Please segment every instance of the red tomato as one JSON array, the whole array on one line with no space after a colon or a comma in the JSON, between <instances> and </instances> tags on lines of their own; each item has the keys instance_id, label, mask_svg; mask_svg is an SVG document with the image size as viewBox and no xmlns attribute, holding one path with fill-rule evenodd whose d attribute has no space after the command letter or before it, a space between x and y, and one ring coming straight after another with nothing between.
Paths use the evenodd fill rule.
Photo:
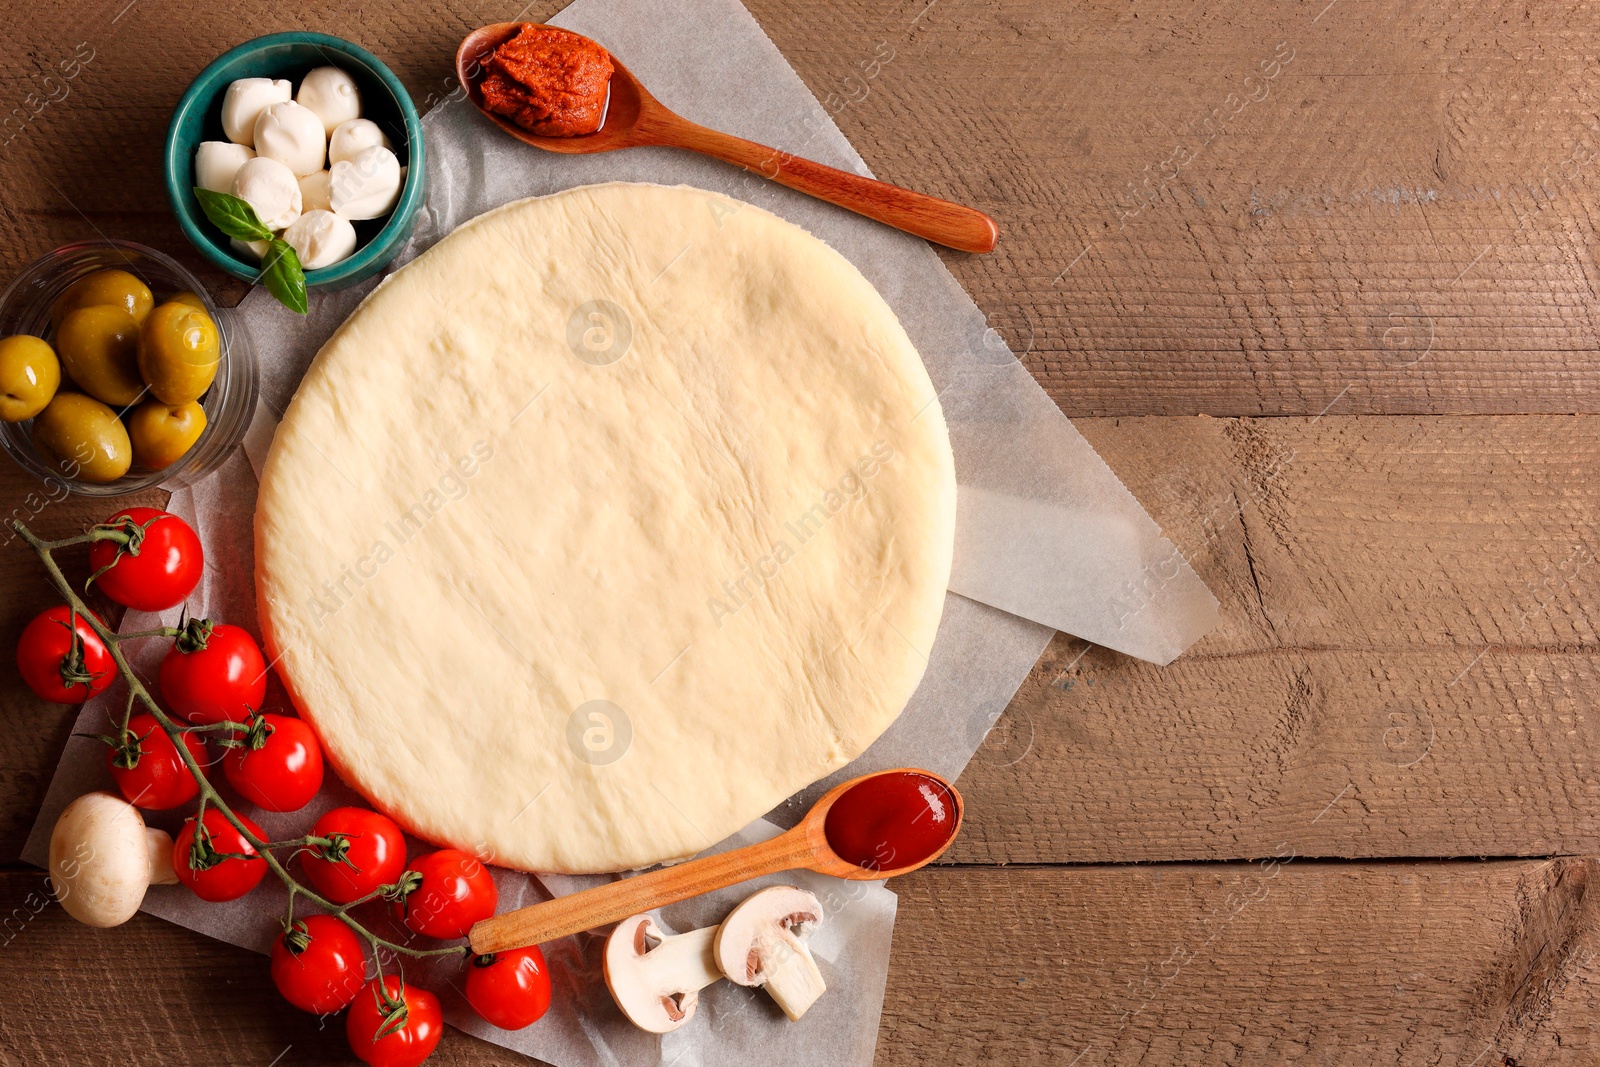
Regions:
<instances>
[{"instance_id":1,"label":"red tomato","mask_svg":"<svg viewBox=\"0 0 1600 1067\"><path fill-rule=\"evenodd\" d=\"M328 839L331 844L311 848L301 854L301 866L316 892L335 904L344 904L368 895L381 886L396 882L404 872L406 847L401 830L392 820L374 811L352 807L340 807L327 812L313 824L311 836Z\"/></svg>"},{"instance_id":2,"label":"red tomato","mask_svg":"<svg viewBox=\"0 0 1600 1067\"><path fill-rule=\"evenodd\" d=\"M115 677L115 665L105 645L83 617L75 616L68 605L60 605L41 612L25 627L19 639L16 658L19 671L27 684L41 699L64 704L79 703L107 688Z\"/></svg>"},{"instance_id":3,"label":"red tomato","mask_svg":"<svg viewBox=\"0 0 1600 1067\"><path fill-rule=\"evenodd\" d=\"M123 795L131 804L150 810L166 810L186 803L196 798L199 792L198 784L183 762L175 745L151 714L141 714L130 718L127 734L121 738L104 737L113 744L107 754L108 769ZM207 763L207 754L203 740L195 733L183 733L182 742L203 771Z\"/></svg>"},{"instance_id":4,"label":"red tomato","mask_svg":"<svg viewBox=\"0 0 1600 1067\"><path fill-rule=\"evenodd\" d=\"M215 807L204 812L203 824L207 840L196 850L196 822L192 817L186 821L173 846L173 867L179 881L204 900L215 902L232 900L247 894L260 882L267 871L267 864L237 829ZM266 839L260 827L244 816L238 816L241 823L261 841Z\"/></svg>"},{"instance_id":5,"label":"red tomato","mask_svg":"<svg viewBox=\"0 0 1600 1067\"><path fill-rule=\"evenodd\" d=\"M181 716L200 726L228 720L242 722L265 700L266 666L256 641L243 629L229 624L213 624L206 620L194 620L163 658L159 670L159 687L169 706Z\"/></svg>"},{"instance_id":6,"label":"red tomato","mask_svg":"<svg viewBox=\"0 0 1600 1067\"><path fill-rule=\"evenodd\" d=\"M288 812L300 809L316 795L322 784L324 768L320 746L310 727L300 719L274 714L253 716L250 732L236 736L241 746L227 748L222 759L225 777L243 797L260 807L273 812Z\"/></svg>"},{"instance_id":7,"label":"red tomato","mask_svg":"<svg viewBox=\"0 0 1600 1067\"><path fill-rule=\"evenodd\" d=\"M365 957L362 941L346 924L333 916L314 914L298 920L274 941L271 953L271 976L280 993L298 1009L316 1014L337 1012L352 1002L365 983Z\"/></svg>"},{"instance_id":8,"label":"red tomato","mask_svg":"<svg viewBox=\"0 0 1600 1067\"><path fill-rule=\"evenodd\" d=\"M465 994L473 1009L492 1025L509 1030L522 1029L545 1015L551 1001L551 983L543 953L537 945L474 957L467 970Z\"/></svg>"},{"instance_id":9,"label":"red tomato","mask_svg":"<svg viewBox=\"0 0 1600 1067\"><path fill-rule=\"evenodd\" d=\"M473 924L494 914L497 904L497 890L489 870L474 857L460 850L446 849L421 856L409 865L409 870L420 877L401 899L392 905L392 913L414 932L438 939L463 938Z\"/></svg>"},{"instance_id":10,"label":"red tomato","mask_svg":"<svg viewBox=\"0 0 1600 1067\"><path fill-rule=\"evenodd\" d=\"M192 528L178 517L154 508L136 507L119 512L101 525L117 527L130 535L126 544L113 540L96 540L90 550L89 561L95 583L115 602L141 611L160 611L178 605L195 589L204 569L202 544Z\"/></svg>"},{"instance_id":11,"label":"red tomato","mask_svg":"<svg viewBox=\"0 0 1600 1067\"><path fill-rule=\"evenodd\" d=\"M383 977L381 991L378 979L373 979L351 1005L346 1024L347 1038L354 1054L371 1067L416 1067L425 1061L438 1045L442 1032L442 1017L438 998L426 990L406 984L396 975Z\"/></svg>"}]
</instances>

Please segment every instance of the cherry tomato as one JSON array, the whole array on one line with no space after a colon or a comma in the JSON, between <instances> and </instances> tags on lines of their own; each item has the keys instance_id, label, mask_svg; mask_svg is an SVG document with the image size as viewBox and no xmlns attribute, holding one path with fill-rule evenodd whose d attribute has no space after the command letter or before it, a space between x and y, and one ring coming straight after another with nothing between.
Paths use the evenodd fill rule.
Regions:
<instances>
[{"instance_id":1,"label":"cherry tomato","mask_svg":"<svg viewBox=\"0 0 1600 1067\"><path fill-rule=\"evenodd\" d=\"M196 847L196 822L192 817L186 821L173 846L173 867L179 881L204 900L215 902L232 900L251 892L267 872L267 864L249 843L216 808L205 811L202 822L206 835L200 846ZM238 820L259 839L266 840L263 831L252 821L241 815Z\"/></svg>"},{"instance_id":2,"label":"cherry tomato","mask_svg":"<svg viewBox=\"0 0 1600 1067\"><path fill-rule=\"evenodd\" d=\"M330 915L314 914L296 921L274 941L271 953L271 976L280 993L297 1008L315 1014L325 1014L338 1011L350 1004L365 984L365 956L361 940L345 923Z\"/></svg>"},{"instance_id":3,"label":"cherry tomato","mask_svg":"<svg viewBox=\"0 0 1600 1067\"><path fill-rule=\"evenodd\" d=\"M64 704L79 703L107 688L115 677L115 666L106 646L83 617L75 615L66 604L45 610L30 621L21 634L17 649L17 666L25 682L41 699Z\"/></svg>"},{"instance_id":4,"label":"cherry tomato","mask_svg":"<svg viewBox=\"0 0 1600 1067\"><path fill-rule=\"evenodd\" d=\"M489 870L472 855L456 849L446 849L423 855L410 863L405 879L414 881L402 899L392 905L392 913L414 932L438 939L463 938L473 924L494 914L497 904L497 889Z\"/></svg>"},{"instance_id":5,"label":"cherry tomato","mask_svg":"<svg viewBox=\"0 0 1600 1067\"><path fill-rule=\"evenodd\" d=\"M113 540L95 541L90 550L89 561L94 581L111 600L142 611L161 611L181 603L194 590L203 572L204 558L201 543L194 530L179 517L154 508L136 507L119 512L101 525L118 527L131 535L126 545ZM132 531L125 520L131 521Z\"/></svg>"},{"instance_id":6,"label":"cherry tomato","mask_svg":"<svg viewBox=\"0 0 1600 1067\"><path fill-rule=\"evenodd\" d=\"M243 722L266 698L266 666L259 648L249 633L236 626L194 619L162 660L159 671L160 689L168 704L177 714L200 726L228 720Z\"/></svg>"},{"instance_id":7,"label":"cherry tomato","mask_svg":"<svg viewBox=\"0 0 1600 1067\"><path fill-rule=\"evenodd\" d=\"M381 886L396 882L405 871L405 844L401 829L390 819L374 811L352 807L340 807L327 812L313 824L311 836L328 839L332 844L312 848L301 854L302 869L316 891L335 904L344 904L368 895Z\"/></svg>"},{"instance_id":8,"label":"cherry tomato","mask_svg":"<svg viewBox=\"0 0 1600 1067\"><path fill-rule=\"evenodd\" d=\"M514 1030L526 1027L541 1018L548 1009L551 998L551 983L543 953L537 945L489 955L476 956L468 966L465 994L473 1009L488 1022L503 1029Z\"/></svg>"},{"instance_id":9,"label":"cherry tomato","mask_svg":"<svg viewBox=\"0 0 1600 1067\"><path fill-rule=\"evenodd\" d=\"M274 812L288 812L300 809L316 795L322 785L324 766L320 746L310 727L300 719L276 714L252 715L249 732L235 736L241 746L227 748L222 759L225 777L243 797L262 808Z\"/></svg>"},{"instance_id":10,"label":"cherry tomato","mask_svg":"<svg viewBox=\"0 0 1600 1067\"><path fill-rule=\"evenodd\" d=\"M196 798L200 787L183 762L177 748L152 715L140 714L129 719L127 733L121 737L103 737L112 745L107 754L107 767L126 800L136 806L150 810L166 810L186 803ZM208 761L204 741L195 733L183 733L182 742L203 771Z\"/></svg>"},{"instance_id":11,"label":"cherry tomato","mask_svg":"<svg viewBox=\"0 0 1600 1067\"><path fill-rule=\"evenodd\" d=\"M381 987L378 979L373 979L352 1003L346 1022L347 1038L354 1054L370 1067L416 1067L425 1061L438 1045L442 1032L442 1016L438 998L426 990L404 983L397 975L383 977Z\"/></svg>"}]
</instances>

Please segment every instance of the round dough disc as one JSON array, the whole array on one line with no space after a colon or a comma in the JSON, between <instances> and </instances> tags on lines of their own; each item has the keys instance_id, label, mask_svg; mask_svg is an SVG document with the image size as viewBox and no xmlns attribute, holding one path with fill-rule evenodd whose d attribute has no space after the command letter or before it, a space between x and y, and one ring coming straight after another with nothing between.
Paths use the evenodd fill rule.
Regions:
<instances>
[{"instance_id":1,"label":"round dough disc","mask_svg":"<svg viewBox=\"0 0 1600 1067\"><path fill-rule=\"evenodd\" d=\"M799 228L753 206L695 188L611 183L509 204L468 223L380 285L319 352L277 431L261 482L256 523L259 603L270 656L343 777L413 833L516 868L570 873L616 871L686 856L710 846L861 753L898 715L924 672L943 605L953 546L956 479L944 417L920 358L882 297L843 257Z\"/></svg>"}]
</instances>

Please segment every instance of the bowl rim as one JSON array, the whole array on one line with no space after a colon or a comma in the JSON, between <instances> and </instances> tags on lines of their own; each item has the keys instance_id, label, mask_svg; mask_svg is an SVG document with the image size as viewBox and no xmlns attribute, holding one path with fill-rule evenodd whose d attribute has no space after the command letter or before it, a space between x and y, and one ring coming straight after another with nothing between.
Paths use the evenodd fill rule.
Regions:
<instances>
[{"instance_id":1,"label":"bowl rim","mask_svg":"<svg viewBox=\"0 0 1600 1067\"><path fill-rule=\"evenodd\" d=\"M260 394L259 367L248 339L233 316L235 310L218 304L201 279L175 258L157 248L131 240L97 237L67 242L31 259L0 292L0 310L10 306L26 285L34 283L38 274L55 268L62 259L85 252L116 253L132 271L138 269L128 254L151 260L180 280L201 299L218 328L222 345L221 357L227 366L229 379L225 387L237 395L229 424L210 417L200 439L178 461L158 470L127 474L113 482L99 483L67 477L47 464L31 446L21 452L7 439L1 448L23 470L51 487L63 485L69 493L87 497L116 497L158 488L173 490L197 483L212 474L237 450L247 434ZM201 442L219 436L232 439L204 470L195 470L202 457Z\"/></svg>"},{"instance_id":2,"label":"bowl rim","mask_svg":"<svg viewBox=\"0 0 1600 1067\"><path fill-rule=\"evenodd\" d=\"M190 178L192 159L178 152L177 131L182 120L201 104L202 85L209 87L224 66L274 45L297 44L329 49L360 63L388 89L399 105L407 135L406 178L401 195L383 228L362 248L348 258L330 267L305 272L307 287L336 286L358 279L397 254L399 242L409 233L409 225L424 196L426 153L419 114L409 93L390 69L375 54L343 38L310 31L285 31L252 38L217 56L190 81L169 119L163 152L164 176L169 203L186 239L210 262L236 278L254 283L261 268L227 254L201 227Z\"/></svg>"}]
</instances>

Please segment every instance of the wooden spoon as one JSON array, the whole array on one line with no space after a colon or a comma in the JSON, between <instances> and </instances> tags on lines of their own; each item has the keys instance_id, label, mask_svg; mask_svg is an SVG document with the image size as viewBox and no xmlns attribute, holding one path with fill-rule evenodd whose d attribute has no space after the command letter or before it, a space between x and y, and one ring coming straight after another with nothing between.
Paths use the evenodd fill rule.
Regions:
<instances>
[{"instance_id":1,"label":"wooden spoon","mask_svg":"<svg viewBox=\"0 0 1600 1067\"><path fill-rule=\"evenodd\" d=\"M488 25L475 30L463 40L456 54L456 75L473 103L495 124L515 138L545 150L569 154L585 154L641 146L669 146L693 150L748 169L778 183L945 246L964 251L984 254L994 249L999 231L993 219L980 211L818 163L693 123L679 116L655 99L615 56L606 111L601 128L593 134L573 137L553 137L534 135L503 116L488 111L478 86L488 55L521 30L525 23L508 22Z\"/></svg>"},{"instance_id":2,"label":"wooden spoon","mask_svg":"<svg viewBox=\"0 0 1600 1067\"><path fill-rule=\"evenodd\" d=\"M960 794L942 778L927 771L903 768L878 772L844 782L822 796L797 827L764 842L656 870L482 920L468 931L472 951L479 955L538 944L619 921L630 916L757 877L799 868L851 880L875 880L903 875L926 865L944 852L959 831L964 807ZM944 845L915 863L893 869L870 869L849 862L835 853L826 836L825 821L831 808L845 792L869 779L898 774L918 775L941 784L953 800L954 814Z\"/></svg>"}]
</instances>

